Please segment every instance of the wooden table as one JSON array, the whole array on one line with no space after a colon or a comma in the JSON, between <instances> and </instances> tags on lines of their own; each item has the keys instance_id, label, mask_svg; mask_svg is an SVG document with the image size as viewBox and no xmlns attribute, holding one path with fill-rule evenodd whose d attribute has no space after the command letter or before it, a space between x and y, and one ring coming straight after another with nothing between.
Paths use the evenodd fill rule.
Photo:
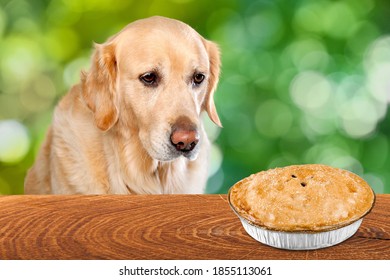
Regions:
<instances>
[{"instance_id":1,"label":"wooden table","mask_svg":"<svg viewBox=\"0 0 390 280\"><path fill-rule=\"evenodd\" d=\"M0 196L0 259L390 259L390 195L377 195L375 207L370 214L366 216L359 230L353 237L338 245L324 249L308 251L291 251L276 249L259 243L246 234L239 220L231 210L228 204L226 195L147 195L121 196L117 195L97 196L26 196Z\"/></svg>"}]
</instances>

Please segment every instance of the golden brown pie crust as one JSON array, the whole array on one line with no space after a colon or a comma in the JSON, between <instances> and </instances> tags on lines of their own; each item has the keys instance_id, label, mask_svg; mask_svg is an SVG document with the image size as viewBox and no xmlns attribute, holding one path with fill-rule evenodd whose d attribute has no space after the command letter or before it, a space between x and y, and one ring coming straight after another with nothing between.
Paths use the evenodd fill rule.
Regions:
<instances>
[{"instance_id":1,"label":"golden brown pie crust","mask_svg":"<svg viewBox=\"0 0 390 280\"><path fill-rule=\"evenodd\" d=\"M240 216L255 225L278 231L326 231L342 227L351 224L365 215L371 210L375 197L373 190L364 180L355 174L348 171L319 164L310 164L306 165L295 165L263 171L252 175L236 183L229 191L229 201L234 211Z\"/></svg>"}]
</instances>

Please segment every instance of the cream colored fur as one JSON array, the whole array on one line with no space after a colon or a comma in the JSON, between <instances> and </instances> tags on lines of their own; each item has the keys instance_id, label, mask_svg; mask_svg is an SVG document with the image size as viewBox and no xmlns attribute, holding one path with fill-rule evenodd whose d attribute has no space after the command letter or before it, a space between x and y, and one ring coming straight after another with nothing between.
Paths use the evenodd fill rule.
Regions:
<instances>
[{"instance_id":1,"label":"cream colored fur","mask_svg":"<svg viewBox=\"0 0 390 280\"><path fill-rule=\"evenodd\" d=\"M28 172L25 182L25 194L140 194L203 193L206 184L209 143L201 121L201 114L204 110L217 125L221 125L214 105L213 96L218 82L220 61L218 48L214 43L206 40L190 27L179 21L161 17L153 17L131 23L120 32L103 44L96 44L89 71L81 74L81 83L74 86L55 108L53 121L48 131L45 141L33 166ZM183 116L197 126L200 139L194 150L186 156L178 154L171 146L169 135L176 120ZM151 71L158 72L161 78L156 86L147 86L140 80L140 76ZM206 79L198 86L194 86L191 82L193 75L198 72L203 73Z\"/></svg>"}]
</instances>

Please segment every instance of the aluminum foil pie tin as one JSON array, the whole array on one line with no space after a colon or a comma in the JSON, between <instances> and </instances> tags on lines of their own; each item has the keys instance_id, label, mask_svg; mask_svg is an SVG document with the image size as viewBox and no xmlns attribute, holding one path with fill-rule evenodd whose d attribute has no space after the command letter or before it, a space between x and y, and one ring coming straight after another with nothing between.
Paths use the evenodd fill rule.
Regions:
<instances>
[{"instance_id":1,"label":"aluminum foil pie tin","mask_svg":"<svg viewBox=\"0 0 390 280\"><path fill-rule=\"evenodd\" d=\"M347 226L333 230L318 232L295 232L275 231L260 227L251 223L245 219L239 216L241 222L244 228L249 235L256 240L262 243L276 248L292 250L311 250L329 247L341 243L355 234L361 224L363 219L360 219Z\"/></svg>"},{"instance_id":2,"label":"aluminum foil pie tin","mask_svg":"<svg viewBox=\"0 0 390 280\"><path fill-rule=\"evenodd\" d=\"M305 230L292 231L272 230L262 226L257 225L241 216L235 209L230 200L230 191L229 193L228 200L231 208L238 217L241 222L244 229L250 236L259 242L269 246L281 249L294 250L312 250L324 248L336 245L346 240L354 235L359 228L363 220L363 217L370 212L374 205L374 202L370 209L361 217L359 219L341 227L337 227L337 224L333 229L318 231L303 231Z\"/></svg>"}]
</instances>

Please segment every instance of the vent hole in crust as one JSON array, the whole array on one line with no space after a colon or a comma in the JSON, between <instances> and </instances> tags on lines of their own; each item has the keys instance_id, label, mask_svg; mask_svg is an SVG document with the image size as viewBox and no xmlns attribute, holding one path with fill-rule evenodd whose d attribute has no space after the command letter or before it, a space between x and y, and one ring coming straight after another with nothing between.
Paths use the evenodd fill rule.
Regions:
<instances>
[{"instance_id":1,"label":"vent hole in crust","mask_svg":"<svg viewBox=\"0 0 390 280\"><path fill-rule=\"evenodd\" d=\"M297 176L293 174L293 175L290 176L293 178L297 178Z\"/></svg>"},{"instance_id":2,"label":"vent hole in crust","mask_svg":"<svg viewBox=\"0 0 390 280\"><path fill-rule=\"evenodd\" d=\"M301 185L302 187L306 187L307 184L305 182L301 182Z\"/></svg>"}]
</instances>

